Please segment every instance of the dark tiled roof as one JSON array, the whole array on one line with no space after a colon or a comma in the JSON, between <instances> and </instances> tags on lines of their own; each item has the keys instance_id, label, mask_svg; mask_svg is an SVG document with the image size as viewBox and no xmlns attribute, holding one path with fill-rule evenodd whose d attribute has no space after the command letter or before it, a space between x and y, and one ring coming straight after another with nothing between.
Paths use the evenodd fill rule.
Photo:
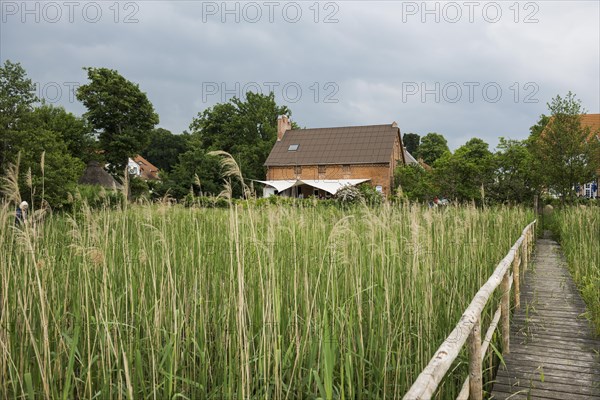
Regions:
<instances>
[{"instance_id":1,"label":"dark tiled roof","mask_svg":"<svg viewBox=\"0 0 600 400\"><path fill-rule=\"evenodd\" d=\"M281 141L276 142L265 163L266 166L300 165L345 164L370 164L389 163L392 157L394 142L400 133L399 128L391 124L382 125L326 128L292 130L285 132ZM288 151L290 145L299 145L298 151Z\"/></svg>"}]
</instances>

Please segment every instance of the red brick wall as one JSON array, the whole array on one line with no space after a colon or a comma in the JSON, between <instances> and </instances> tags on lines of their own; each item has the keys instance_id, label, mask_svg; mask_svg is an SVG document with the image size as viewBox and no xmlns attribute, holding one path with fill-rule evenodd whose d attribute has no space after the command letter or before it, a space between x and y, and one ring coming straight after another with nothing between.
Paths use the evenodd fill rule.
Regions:
<instances>
[{"instance_id":1,"label":"red brick wall","mask_svg":"<svg viewBox=\"0 0 600 400\"><path fill-rule=\"evenodd\" d=\"M347 169L340 165L326 165L324 173L319 173L319 166L302 166L300 175L295 175L295 166L275 167L268 167L267 174L267 180L286 180L303 179L312 180L335 179L370 179L369 183L374 187L378 185L382 187L384 194L389 195L391 187L391 181L392 177L390 164L364 164L349 165Z\"/></svg>"}]
</instances>

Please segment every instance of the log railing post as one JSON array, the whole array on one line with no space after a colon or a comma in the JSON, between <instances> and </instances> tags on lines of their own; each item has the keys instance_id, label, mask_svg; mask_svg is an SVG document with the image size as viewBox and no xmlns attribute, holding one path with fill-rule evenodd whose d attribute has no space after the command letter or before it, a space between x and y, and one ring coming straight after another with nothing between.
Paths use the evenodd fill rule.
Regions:
<instances>
[{"instance_id":1,"label":"log railing post","mask_svg":"<svg viewBox=\"0 0 600 400\"><path fill-rule=\"evenodd\" d=\"M480 317L478 317L476 322L471 331L468 338L469 362L469 400L482 400L483 396L482 379L481 343L480 323Z\"/></svg>"},{"instance_id":2,"label":"log railing post","mask_svg":"<svg viewBox=\"0 0 600 400\"><path fill-rule=\"evenodd\" d=\"M503 349L503 353L509 354L510 350L510 326L509 315L510 293L509 271L508 268L502 280L500 289L502 294L501 303L501 328Z\"/></svg>"},{"instance_id":3,"label":"log railing post","mask_svg":"<svg viewBox=\"0 0 600 400\"><path fill-rule=\"evenodd\" d=\"M529 244L530 240L529 239L530 232L529 230L525 236L525 237L522 254L523 262L523 272L524 274L527 270L528 266L529 250Z\"/></svg>"},{"instance_id":4,"label":"log railing post","mask_svg":"<svg viewBox=\"0 0 600 400\"><path fill-rule=\"evenodd\" d=\"M513 262L513 281L514 289L515 305L515 309L520 309L520 274L521 252L520 248L515 251L515 256Z\"/></svg>"}]
</instances>

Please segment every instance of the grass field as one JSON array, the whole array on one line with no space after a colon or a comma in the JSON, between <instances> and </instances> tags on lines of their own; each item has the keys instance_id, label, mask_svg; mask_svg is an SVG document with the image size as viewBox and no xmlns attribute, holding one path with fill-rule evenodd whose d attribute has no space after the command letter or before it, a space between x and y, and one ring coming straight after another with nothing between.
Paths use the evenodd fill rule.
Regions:
<instances>
[{"instance_id":1,"label":"grass field","mask_svg":"<svg viewBox=\"0 0 600 400\"><path fill-rule=\"evenodd\" d=\"M588 316L594 324L597 334L600 335L600 208L596 206L590 207L572 207L560 210L553 216L561 245L563 249L568 262L570 271L588 307Z\"/></svg>"},{"instance_id":2,"label":"grass field","mask_svg":"<svg viewBox=\"0 0 600 400\"><path fill-rule=\"evenodd\" d=\"M5 205L0 216L0 398L90 398L289 399L334 398L393 399L403 395L457 321L469 302L534 216L521 208L476 209L472 207L440 209L386 205L375 209L359 208L343 211L333 207L252 206L218 210L155 205L96 211L84 209L73 217L47 215L44 222L13 229L14 211ZM462 355L438 392L439 399L455 396L467 372ZM495 298L483 315L484 324L496 302Z\"/></svg>"}]
</instances>

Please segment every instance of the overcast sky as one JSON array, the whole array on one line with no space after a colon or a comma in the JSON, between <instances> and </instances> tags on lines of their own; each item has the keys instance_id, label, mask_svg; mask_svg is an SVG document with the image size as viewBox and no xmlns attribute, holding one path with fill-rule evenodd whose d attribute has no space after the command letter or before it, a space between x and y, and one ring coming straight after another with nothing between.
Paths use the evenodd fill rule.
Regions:
<instances>
[{"instance_id":1,"label":"overcast sky","mask_svg":"<svg viewBox=\"0 0 600 400\"><path fill-rule=\"evenodd\" d=\"M397 121L403 133L443 133L453 150L472 137L480 137L495 147L500 136L518 139L527 137L528 130L547 109L546 104L555 95L574 91L589 113L600 113L600 1L476 2L325 1L287 2L280 1L236 2L165 1L29 2L1 0L0 59L21 63L32 80L39 84L39 96L79 115L86 111L70 92L71 87L87 82L83 66L114 68L145 91L160 117L160 126L178 134L187 128L198 112L248 90L274 91L277 103L289 105L294 120L303 127L318 127L381 124Z\"/></svg>"}]
</instances>

